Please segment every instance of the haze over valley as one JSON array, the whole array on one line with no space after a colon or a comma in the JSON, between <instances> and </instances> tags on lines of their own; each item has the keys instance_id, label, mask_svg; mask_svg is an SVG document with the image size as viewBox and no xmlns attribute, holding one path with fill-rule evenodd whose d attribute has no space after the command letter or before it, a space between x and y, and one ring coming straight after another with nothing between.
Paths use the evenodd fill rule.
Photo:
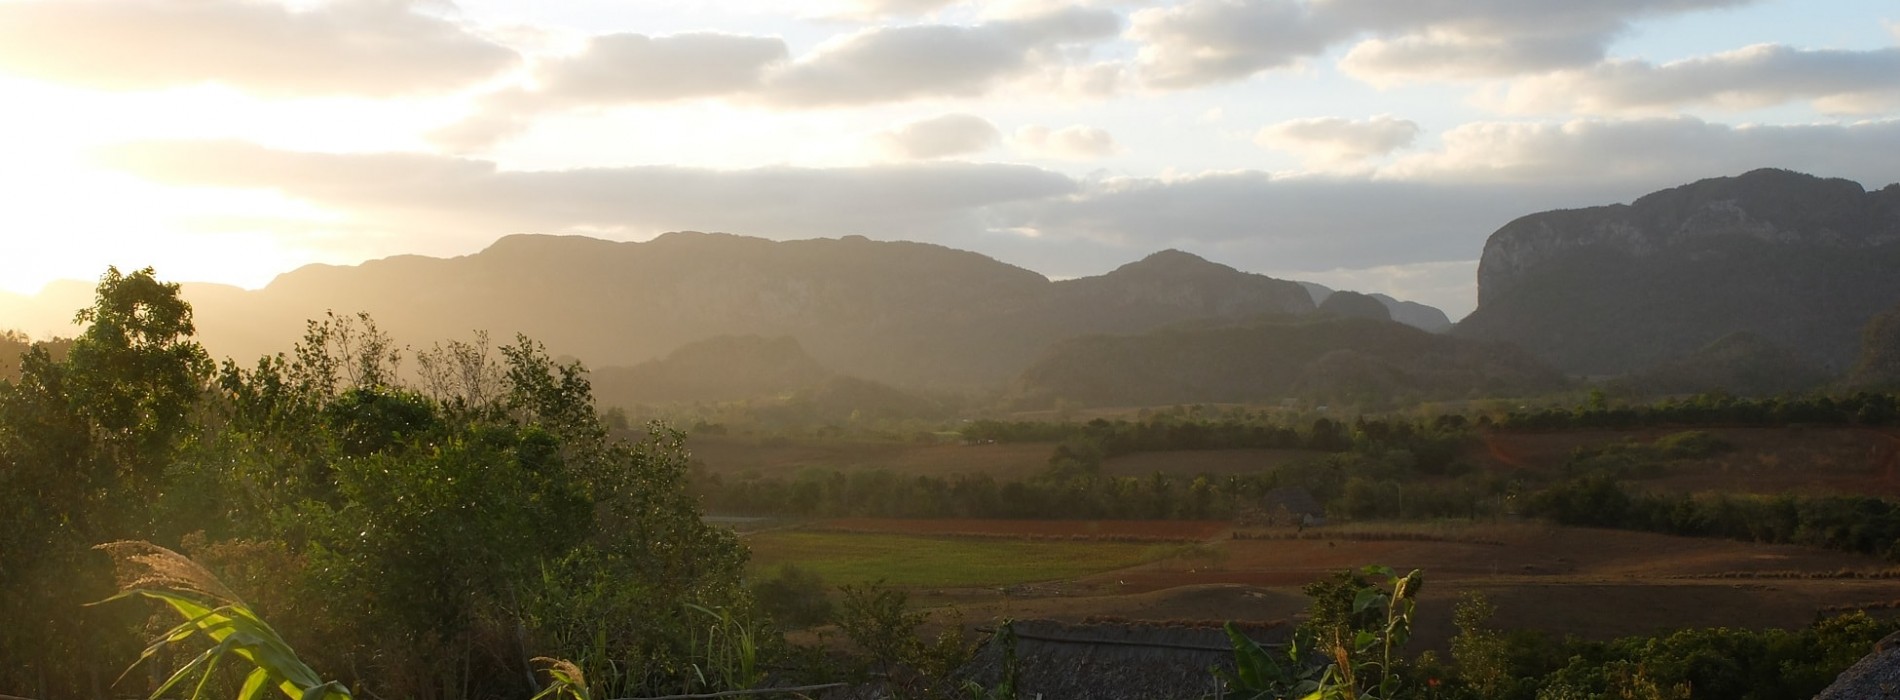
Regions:
<instances>
[{"instance_id":1,"label":"haze over valley","mask_svg":"<svg viewBox=\"0 0 1900 700\"><path fill-rule=\"evenodd\" d=\"M752 697L815 700L1823 700L1892 696L1900 656L1900 133L1900 14L1889 0L907 0L526 2L522 0L0 0L0 481L0 700L558 700Z\"/></svg>"}]
</instances>

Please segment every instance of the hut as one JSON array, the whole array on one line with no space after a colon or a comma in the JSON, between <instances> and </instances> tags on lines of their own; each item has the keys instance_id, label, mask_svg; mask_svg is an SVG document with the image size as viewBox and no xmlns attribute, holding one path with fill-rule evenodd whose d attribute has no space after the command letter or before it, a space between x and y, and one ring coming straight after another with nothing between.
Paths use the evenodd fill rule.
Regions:
<instances>
[{"instance_id":1,"label":"hut","mask_svg":"<svg viewBox=\"0 0 1900 700\"><path fill-rule=\"evenodd\" d=\"M1287 486L1273 489L1261 497L1256 510L1245 514L1244 520L1250 525L1281 526L1296 526L1301 527L1321 525L1325 523L1325 511L1316 498L1307 490L1300 487Z\"/></svg>"},{"instance_id":2,"label":"hut","mask_svg":"<svg viewBox=\"0 0 1900 700\"><path fill-rule=\"evenodd\" d=\"M1220 688L1214 668L1234 669L1233 646L1219 622L1161 622L1093 619L1074 624L1050 620L1023 620L1010 623L1014 641L1019 696L1084 700L1186 700L1220 696ZM994 687L1002 678L1007 652L993 639L984 643L960 675L985 687ZM1250 638L1264 645L1284 644L1292 629L1281 622L1236 625Z\"/></svg>"}]
</instances>

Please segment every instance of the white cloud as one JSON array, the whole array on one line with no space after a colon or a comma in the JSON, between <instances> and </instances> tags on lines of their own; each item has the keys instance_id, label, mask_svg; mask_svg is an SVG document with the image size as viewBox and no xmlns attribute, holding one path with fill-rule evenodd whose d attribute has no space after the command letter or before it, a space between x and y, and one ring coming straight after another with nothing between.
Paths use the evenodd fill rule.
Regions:
<instances>
[{"instance_id":1,"label":"white cloud","mask_svg":"<svg viewBox=\"0 0 1900 700\"><path fill-rule=\"evenodd\" d=\"M277 190L292 198L342 212L396 233L456 230L475 240L523 231L612 233L633 236L683 229L720 230L780 236L888 235L925 240L984 228L983 210L1009 202L1058 196L1075 191L1075 183L1062 175L1026 166L940 162L837 168L768 167L739 170L652 166L539 171L501 170L493 162L414 153L328 154L274 150L250 144L221 141L163 141L126 145L103 154L102 162L165 185Z\"/></svg>"},{"instance_id":2,"label":"white cloud","mask_svg":"<svg viewBox=\"0 0 1900 700\"><path fill-rule=\"evenodd\" d=\"M852 107L923 99L979 97L1007 83L1041 79L1058 93L1100 95L1114 92L1120 67L1110 63L1074 65L1071 60L1086 53L1072 50L1117 34L1120 16L1104 9L1070 8L1031 17L995 20L972 25L928 24L871 27L826 41L807 54L792 60L783 39L768 37L702 33L654 37L629 33L594 37L579 54L547 60L536 72L538 85L512 87L487 95L468 119L432 134L434 142L457 151L479 150L527 129L536 117L551 111L709 97L778 108L805 109Z\"/></svg>"},{"instance_id":3,"label":"white cloud","mask_svg":"<svg viewBox=\"0 0 1900 700\"><path fill-rule=\"evenodd\" d=\"M1129 36L1142 44L1138 64L1147 84L1164 89L1186 88L1246 78L1262 71L1289 66L1323 51L1328 45L1341 38L1343 29L1328 22L1309 3L1298 0L1189 0L1178 5L1141 10L1132 16Z\"/></svg>"},{"instance_id":4,"label":"white cloud","mask_svg":"<svg viewBox=\"0 0 1900 700\"><path fill-rule=\"evenodd\" d=\"M924 16L957 4L964 0L843 0L839 2L819 4L818 15L869 21L887 18Z\"/></svg>"},{"instance_id":5,"label":"white cloud","mask_svg":"<svg viewBox=\"0 0 1900 700\"><path fill-rule=\"evenodd\" d=\"M482 37L457 22L423 12L435 4L418 0L334 0L301 9L252 0L26 0L0 3L0 70L29 77L111 90L143 90L216 83L271 96L358 95L375 97L452 92L488 80L519 63L515 52Z\"/></svg>"},{"instance_id":6,"label":"white cloud","mask_svg":"<svg viewBox=\"0 0 1900 700\"><path fill-rule=\"evenodd\" d=\"M1637 60L1608 61L1586 69L1527 78L1511 84L1502 94L1489 99L1490 106L1517 113L1673 113L1688 105L1705 105L1728 109L1750 109L1809 99L1823 110L1840 113L1875 113L1892 108L1900 96L1900 47L1866 51L1830 50L1804 50L1766 43L1723 53L1660 64Z\"/></svg>"},{"instance_id":7,"label":"white cloud","mask_svg":"<svg viewBox=\"0 0 1900 700\"><path fill-rule=\"evenodd\" d=\"M969 114L950 114L908 123L878 135L878 141L886 152L903 159L928 159L977 153L995 146L1001 141L1001 132L987 120Z\"/></svg>"},{"instance_id":8,"label":"white cloud","mask_svg":"<svg viewBox=\"0 0 1900 700\"><path fill-rule=\"evenodd\" d=\"M1074 125L1053 129L1038 125L1030 125L1018 129L1014 135L1014 143L1036 155L1069 160L1087 160L1107 157L1116 154L1120 148L1111 134L1103 129L1082 125Z\"/></svg>"},{"instance_id":9,"label":"white cloud","mask_svg":"<svg viewBox=\"0 0 1900 700\"><path fill-rule=\"evenodd\" d=\"M694 33L657 37L634 34L612 34L592 37L580 53L546 62L537 68L538 94L552 100L577 103L603 103L661 101L728 94L758 88L768 68L789 60L787 45L779 38L706 33Z\"/></svg>"},{"instance_id":10,"label":"white cloud","mask_svg":"<svg viewBox=\"0 0 1900 700\"><path fill-rule=\"evenodd\" d=\"M1356 42L1340 64L1352 76L1377 84L1511 75L1588 64L1601 59L1607 46L1637 19L1745 4L1754 0L1603 0L1595 3L1570 0L1188 0L1175 5L1136 12L1128 35L1142 44L1138 61L1148 85L1168 90L1248 78L1263 71L1296 66L1341 44Z\"/></svg>"},{"instance_id":11,"label":"white cloud","mask_svg":"<svg viewBox=\"0 0 1900 700\"><path fill-rule=\"evenodd\" d=\"M1325 169L1363 164L1368 160L1382 157L1413 144L1421 130L1415 122L1382 115L1363 120L1350 120L1342 118L1318 118L1291 120L1263 127L1255 136L1255 142L1266 147L1290 151L1301 155L1311 167Z\"/></svg>"},{"instance_id":12,"label":"white cloud","mask_svg":"<svg viewBox=\"0 0 1900 700\"><path fill-rule=\"evenodd\" d=\"M1686 117L1629 120L1574 120L1559 124L1508 122L1483 122L1463 125L1441 134L1442 149L1405 156L1381 171L1381 177L1413 180L1460 181L1481 187L1531 181L1557 186L1596 185L1619 182L1644 183L1654 189L1706 177L1735 174L1762 167L1776 167L1828 176L1845 177L1877 187L1900 179L1900 168L1890 156L1900 150L1900 120L1874 121L1842 125L1727 125Z\"/></svg>"},{"instance_id":13,"label":"white cloud","mask_svg":"<svg viewBox=\"0 0 1900 700\"><path fill-rule=\"evenodd\" d=\"M1070 177L1053 171L1014 165L932 162L837 168L777 167L731 170L661 166L534 171L506 170L484 161L418 154L326 154L289 152L230 142L156 142L118 149L106 161L120 169L171 186L265 189L343 216L342 223L387 231L386 241L450 230L474 243L515 232L580 232L631 238L673 229L720 230L778 238L851 234L928 241L992 254L1052 275L1089 274L1157 249L1181 247L1207 251L1223 262L1252 270L1353 270L1471 259L1497 227L1532 212L1614 203L1691 181L1773 166L1880 186L1900 180L1900 119L1843 125L1733 126L1680 119L1468 124L1443 134L1443 146L1406 155L1373 171L1326 176L1283 176L1249 170L1162 177Z\"/></svg>"},{"instance_id":14,"label":"white cloud","mask_svg":"<svg viewBox=\"0 0 1900 700\"><path fill-rule=\"evenodd\" d=\"M769 77L762 96L775 105L813 107L898 101L922 97L953 96L967 97L985 94L1004 79L1021 76L1046 61L1057 60L1055 50L1063 46L1097 41L1114 35L1119 30L1120 18L1111 11L1073 8L1031 18L1000 20L974 25L912 25L869 29L828 42Z\"/></svg>"}]
</instances>

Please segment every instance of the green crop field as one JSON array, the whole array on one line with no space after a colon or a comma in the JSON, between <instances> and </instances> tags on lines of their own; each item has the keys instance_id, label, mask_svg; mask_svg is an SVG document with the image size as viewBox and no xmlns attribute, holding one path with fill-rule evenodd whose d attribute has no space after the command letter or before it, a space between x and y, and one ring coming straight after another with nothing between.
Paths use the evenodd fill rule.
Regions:
<instances>
[{"instance_id":1,"label":"green crop field","mask_svg":"<svg viewBox=\"0 0 1900 700\"><path fill-rule=\"evenodd\" d=\"M898 587L953 587L990 586L1062 579L1127 567L1166 556L1170 547L1145 543L1041 541L967 538L940 538L898 535L791 531L760 533L744 540L751 549L754 571L764 571L789 562L816 572L832 585L879 581Z\"/></svg>"}]
</instances>

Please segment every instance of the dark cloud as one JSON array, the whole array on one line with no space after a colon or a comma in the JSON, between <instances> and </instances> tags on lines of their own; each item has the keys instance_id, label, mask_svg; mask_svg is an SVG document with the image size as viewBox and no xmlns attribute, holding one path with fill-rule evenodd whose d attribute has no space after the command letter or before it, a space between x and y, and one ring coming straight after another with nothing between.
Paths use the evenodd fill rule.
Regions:
<instances>
[{"instance_id":1,"label":"dark cloud","mask_svg":"<svg viewBox=\"0 0 1900 700\"><path fill-rule=\"evenodd\" d=\"M217 83L267 95L357 95L381 97L454 91L482 82L517 64L516 53L475 34L456 22L421 11L427 4L405 0L337 0L301 10L254 0L27 0L0 3L0 71L41 79L114 90L140 90Z\"/></svg>"},{"instance_id":2,"label":"dark cloud","mask_svg":"<svg viewBox=\"0 0 1900 700\"><path fill-rule=\"evenodd\" d=\"M976 153L989 149L1001 141L1001 133L993 124L982 118L966 114L950 114L908 123L880 135L880 140L887 151L899 157L909 159L927 159Z\"/></svg>"}]
</instances>

